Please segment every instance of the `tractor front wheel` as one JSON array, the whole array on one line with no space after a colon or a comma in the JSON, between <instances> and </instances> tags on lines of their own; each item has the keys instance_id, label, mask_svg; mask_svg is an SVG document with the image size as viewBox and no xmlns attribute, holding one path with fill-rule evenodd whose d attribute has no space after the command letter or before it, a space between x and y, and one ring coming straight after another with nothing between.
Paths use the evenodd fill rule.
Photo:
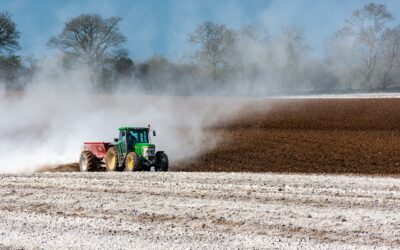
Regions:
<instances>
[{"instance_id":1,"label":"tractor front wheel","mask_svg":"<svg viewBox=\"0 0 400 250\"><path fill-rule=\"evenodd\" d=\"M138 156L137 155L135 152L129 152L126 157L125 164L125 171L131 172L134 171L139 171L141 170Z\"/></svg>"},{"instance_id":2,"label":"tractor front wheel","mask_svg":"<svg viewBox=\"0 0 400 250\"><path fill-rule=\"evenodd\" d=\"M93 153L89 151L83 151L81 154L79 162L80 170L82 172L87 172L96 170L98 165L98 161Z\"/></svg>"},{"instance_id":3,"label":"tractor front wheel","mask_svg":"<svg viewBox=\"0 0 400 250\"><path fill-rule=\"evenodd\" d=\"M160 171L164 172L168 171L169 161L167 155L163 152L157 152L156 155L155 171Z\"/></svg>"},{"instance_id":4,"label":"tractor front wheel","mask_svg":"<svg viewBox=\"0 0 400 250\"><path fill-rule=\"evenodd\" d=\"M116 147L110 147L107 151L105 159L105 164L107 172L108 171L116 171L118 168L118 154L116 149L114 148Z\"/></svg>"}]
</instances>

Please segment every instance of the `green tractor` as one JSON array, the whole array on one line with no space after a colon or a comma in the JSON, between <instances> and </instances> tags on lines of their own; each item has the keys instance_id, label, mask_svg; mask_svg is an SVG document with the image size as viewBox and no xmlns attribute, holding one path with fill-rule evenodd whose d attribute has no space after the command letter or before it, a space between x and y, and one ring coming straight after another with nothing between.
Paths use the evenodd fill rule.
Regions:
<instances>
[{"instance_id":1,"label":"green tractor","mask_svg":"<svg viewBox=\"0 0 400 250\"><path fill-rule=\"evenodd\" d=\"M119 128L119 138L114 138L114 143L102 142L85 142L81 154L79 163L81 172L94 171L99 170L104 167L106 171L168 171L168 167L169 163L167 155L162 151L155 152L155 145L150 143L150 125L148 128L144 127L123 127ZM152 131L154 136L156 136L156 132Z\"/></svg>"}]
</instances>

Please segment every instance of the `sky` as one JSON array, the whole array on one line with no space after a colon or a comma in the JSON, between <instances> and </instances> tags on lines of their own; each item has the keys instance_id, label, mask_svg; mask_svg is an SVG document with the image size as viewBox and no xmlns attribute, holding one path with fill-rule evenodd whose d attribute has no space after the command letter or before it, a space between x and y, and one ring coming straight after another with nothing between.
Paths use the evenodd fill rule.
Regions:
<instances>
[{"instance_id":1,"label":"sky","mask_svg":"<svg viewBox=\"0 0 400 250\"><path fill-rule=\"evenodd\" d=\"M46 44L50 37L60 33L66 21L78 15L85 13L93 13L100 14L104 17L117 16L123 18L120 26L121 30L127 37L128 41L124 46L129 52L131 57L138 60L143 60L156 54L165 56L171 59L179 59L188 49L188 33L192 32L197 25L205 21L211 21L225 25L230 28L238 28L245 24L260 23L273 35L285 27L296 25L305 29L306 37L318 55L323 53L324 43L332 34L343 26L345 20L354 10L372 2L361 0L39 0L0 0L0 11L6 11L11 14L21 34L20 44L22 48L19 52L22 56L42 57L55 52L49 49ZM381 3L387 5L395 17L392 24L400 24L400 0L376 0L375 3Z\"/></svg>"}]
</instances>

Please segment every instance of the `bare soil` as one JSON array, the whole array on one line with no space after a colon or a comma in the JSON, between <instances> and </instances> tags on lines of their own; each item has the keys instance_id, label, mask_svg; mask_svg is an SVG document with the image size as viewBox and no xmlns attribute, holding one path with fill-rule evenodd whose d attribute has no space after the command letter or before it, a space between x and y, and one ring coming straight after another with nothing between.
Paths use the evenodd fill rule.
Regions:
<instances>
[{"instance_id":1,"label":"bare soil","mask_svg":"<svg viewBox=\"0 0 400 250\"><path fill-rule=\"evenodd\" d=\"M264 105L265 109L260 108L252 109L250 105L246 114L232 121L210 128L215 134L223 138L216 149L205 154L198 158L176 167L177 170L192 171L258 172L317 173L333 173L387 175L400 175L400 99L294 99L292 100L265 100L263 105L258 100L257 107Z\"/></svg>"}]
</instances>

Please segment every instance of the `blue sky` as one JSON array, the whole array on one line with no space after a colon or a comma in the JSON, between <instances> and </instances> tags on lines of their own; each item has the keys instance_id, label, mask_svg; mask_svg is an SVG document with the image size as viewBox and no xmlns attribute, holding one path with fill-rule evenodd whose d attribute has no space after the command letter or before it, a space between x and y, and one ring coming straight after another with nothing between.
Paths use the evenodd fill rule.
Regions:
<instances>
[{"instance_id":1,"label":"blue sky","mask_svg":"<svg viewBox=\"0 0 400 250\"><path fill-rule=\"evenodd\" d=\"M362 0L85 0L0 0L0 11L6 11L11 13L21 33L21 42L22 49L19 53L25 56L32 55L40 57L46 54L55 53L47 48L46 43L50 37L61 32L64 24L68 19L83 13L98 13L105 17L114 16L122 16L121 29L128 39L126 47L134 59L143 59L156 54L161 54L171 58L178 57L187 50L187 34L195 29L196 25L205 21L212 21L220 23L232 28L237 28L243 25L257 22L262 24L273 34L279 32L282 27L293 25L304 27L308 39L312 44L317 53L322 53L324 41L343 25L345 18L350 15L353 10L371 2ZM382 0L373 2L386 4L393 14L398 15L392 23L400 23L400 0Z\"/></svg>"}]
</instances>

